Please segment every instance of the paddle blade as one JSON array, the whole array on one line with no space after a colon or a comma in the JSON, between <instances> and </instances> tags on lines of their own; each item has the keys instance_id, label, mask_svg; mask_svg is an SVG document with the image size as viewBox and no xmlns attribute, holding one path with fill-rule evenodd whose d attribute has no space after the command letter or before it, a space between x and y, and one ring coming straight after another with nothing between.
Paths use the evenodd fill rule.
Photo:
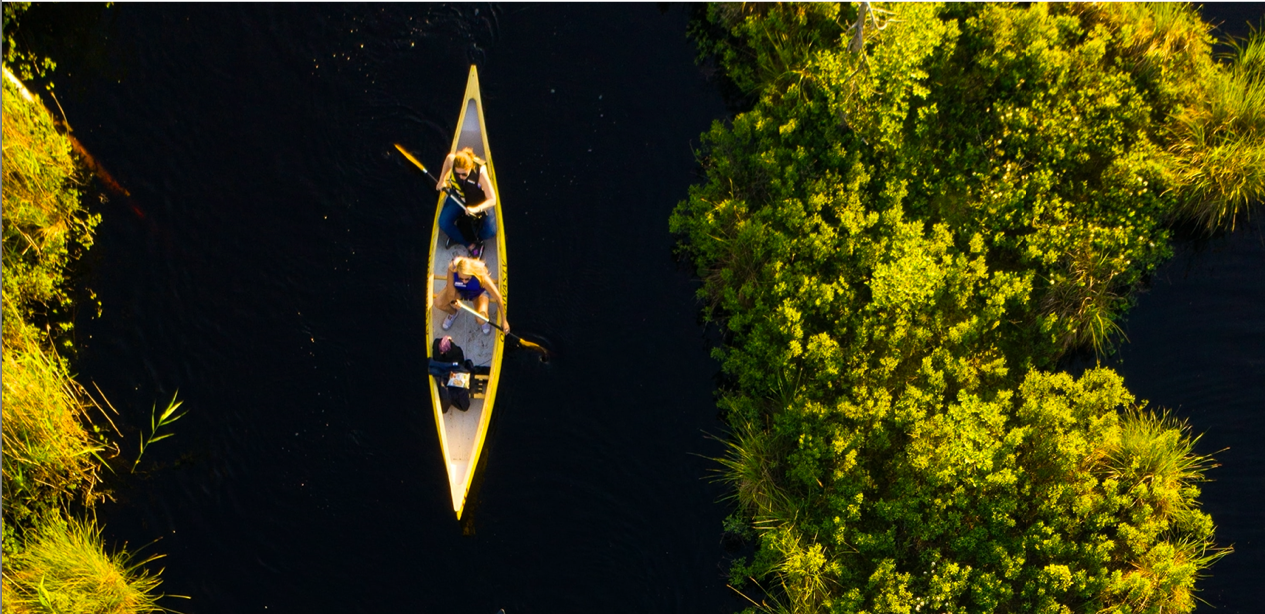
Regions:
<instances>
[{"instance_id":1,"label":"paddle blade","mask_svg":"<svg viewBox=\"0 0 1265 614\"><path fill-rule=\"evenodd\" d=\"M548 351L544 347L540 345L527 340L516 336L517 339L521 346L527 349L535 350L547 355Z\"/></svg>"},{"instance_id":2,"label":"paddle blade","mask_svg":"<svg viewBox=\"0 0 1265 614\"><path fill-rule=\"evenodd\" d=\"M429 172L423 164L400 145L398 144L394 144L395 148L411 162L419 168L425 173L429 174Z\"/></svg>"},{"instance_id":3,"label":"paddle blade","mask_svg":"<svg viewBox=\"0 0 1265 614\"><path fill-rule=\"evenodd\" d=\"M501 326L491 321L462 301L457 300L452 303L458 307L472 314L479 320L489 324L510 338L518 342L520 347L538 352L542 355L540 360L548 362L549 351L540 345L526 340L519 336L505 331Z\"/></svg>"}]
</instances>

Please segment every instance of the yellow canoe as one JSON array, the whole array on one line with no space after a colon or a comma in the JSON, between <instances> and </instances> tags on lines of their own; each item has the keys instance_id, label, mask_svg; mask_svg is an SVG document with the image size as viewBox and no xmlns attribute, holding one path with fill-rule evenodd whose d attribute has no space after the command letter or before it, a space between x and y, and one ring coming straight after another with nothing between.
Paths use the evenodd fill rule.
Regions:
<instances>
[{"instance_id":1,"label":"yellow canoe","mask_svg":"<svg viewBox=\"0 0 1265 614\"><path fill-rule=\"evenodd\" d=\"M432 377L427 376L440 445L449 481L454 511L460 520L471 487L489 426L498 385L504 347L504 336L494 329L492 335L484 335L481 330L482 321L463 311L448 332L440 328L446 313L432 308L427 321L427 339L432 340L448 334L463 349L465 357L478 365L490 366L485 393L472 395L470 408L464 412L454 408L441 413L437 388ZM508 304L505 229L501 212L502 202L488 142L476 68L472 64L451 151L470 146L476 155L486 161L486 171L498 197L497 204L490 213L496 216L497 233L495 243L487 241L482 257L496 280L501 294ZM459 241L450 248L444 247L446 237L438 229L439 214L446 196L440 194L432 230L429 268L433 293L438 293L447 282L447 268L453 256L467 254ZM496 305L494 300L489 307L492 321L497 322ZM431 357L433 341L427 343L427 356Z\"/></svg>"}]
</instances>

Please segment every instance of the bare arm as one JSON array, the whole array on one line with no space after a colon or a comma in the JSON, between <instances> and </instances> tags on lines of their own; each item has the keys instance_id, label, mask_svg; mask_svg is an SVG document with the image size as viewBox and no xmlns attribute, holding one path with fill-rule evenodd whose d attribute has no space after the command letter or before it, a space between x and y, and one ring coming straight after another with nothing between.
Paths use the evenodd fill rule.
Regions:
<instances>
[{"instance_id":1,"label":"bare arm","mask_svg":"<svg viewBox=\"0 0 1265 614\"><path fill-rule=\"evenodd\" d=\"M481 203L475 206L467 207L469 213L474 214L480 213L496 206L497 202L497 196L487 171L480 173L479 186L487 197L487 199Z\"/></svg>"},{"instance_id":2,"label":"bare arm","mask_svg":"<svg viewBox=\"0 0 1265 614\"><path fill-rule=\"evenodd\" d=\"M508 321L504 302L498 286L495 281L489 277L480 279L481 284L498 306L498 317L501 326L505 332L509 332L510 327Z\"/></svg>"},{"instance_id":3,"label":"bare arm","mask_svg":"<svg viewBox=\"0 0 1265 614\"><path fill-rule=\"evenodd\" d=\"M447 282L450 287L455 287L456 277L456 273L455 260L449 263L448 267Z\"/></svg>"},{"instance_id":4,"label":"bare arm","mask_svg":"<svg viewBox=\"0 0 1265 614\"><path fill-rule=\"evenodd\" d=\"M441 169L436 187L436 191L443 191L447 186L452 170L453 163L455 156L450 153L446 157Z\"/></svg>"}]
</instances>

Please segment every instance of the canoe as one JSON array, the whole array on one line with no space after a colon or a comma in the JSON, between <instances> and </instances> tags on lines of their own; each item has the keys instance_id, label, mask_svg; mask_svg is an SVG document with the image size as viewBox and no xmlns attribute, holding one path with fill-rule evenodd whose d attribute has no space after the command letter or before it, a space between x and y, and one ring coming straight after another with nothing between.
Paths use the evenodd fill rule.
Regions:
<instances>
[{"instance_id":1,"label":"canoe","mask_svg":"<svg viewBox=\"0 0 1265 614\"><path fill-rule=\"evenodd\" d=\"M431 357L433 340L448 335L462 348L465 356L477 366L490 367L487 376L476 376L486 388L484 392L472 395L470 408L465 412L452 407L446 414L442 412L434 377L427 376L441 450L449 481L453 506L458 521L462 515L488 431L499 381L504 345L504 336L494 329L491 335L484 335L481 330L482 321L469 313L463 311L448 331L441 329L445 312L431 308L427 324L427 357ZM508 306L505 235L500 194L487 138L476 67L471 65L451 152L470 146L476 155L486 161L486 171L498 197L497 204L490 213L495 215L498 232L494 241L487 241L482 256ZM438 228L439 214L446 197L440 194L432 230L429 266L432 293L438 293L447 282L447 268L453 256L467 255L459 240L450 248L445 247L446 237ZM491 300L489 315L497 323L497 304ZM428 297L428 308L433 299Z\"/></svg>"}]
</instances>

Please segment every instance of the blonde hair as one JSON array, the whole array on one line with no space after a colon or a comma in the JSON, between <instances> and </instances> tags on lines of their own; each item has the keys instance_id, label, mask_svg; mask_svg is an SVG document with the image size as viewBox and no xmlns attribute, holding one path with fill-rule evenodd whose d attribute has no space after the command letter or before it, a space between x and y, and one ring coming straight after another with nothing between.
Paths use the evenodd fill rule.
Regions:
<instances>
[{"instance_id":1,"label":"blonde hair","mask_svg":"<svg viewBox=\"0 0 1265 614\"><path fill-rule=\"evenodd\" d=\"M490 279L490 273L486 264L480 259L460 256L456 256L453 260L455 271L461 275L478 277L482 280Z\"/></svg>"},{"instance_id":2,"label":"blonde hair","mask_svg":"<svg viewBox=\"0 0 1265 614\"><path fill-rule=\"evenodd\" d=\"M474 155L472 148L466 147L454 153L453 168L459 170L472 170L476 164L486 164L483 160Z\"/></svg>"}]
</instances>

